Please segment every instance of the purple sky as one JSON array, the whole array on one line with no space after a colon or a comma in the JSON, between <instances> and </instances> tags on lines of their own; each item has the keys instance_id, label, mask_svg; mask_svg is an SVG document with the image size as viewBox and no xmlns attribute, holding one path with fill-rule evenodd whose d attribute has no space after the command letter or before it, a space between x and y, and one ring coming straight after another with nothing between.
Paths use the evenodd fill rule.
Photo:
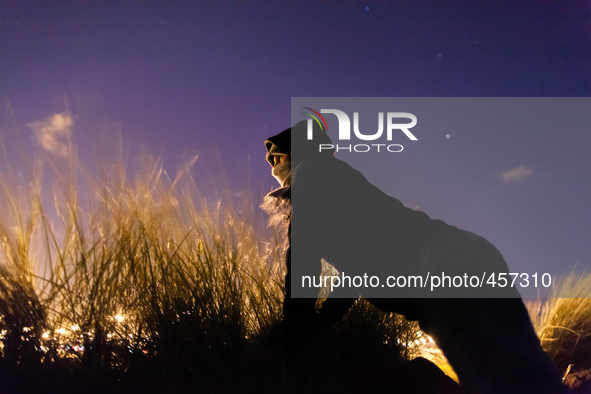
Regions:
<instances>
[{"instance_id":1,"label":"purple sky","mask_svg":"<svg viewBox=\"0 0 591 394\"><path fill-rule=\"evenodd\" d=\"M591 2L571 1L556 5L501 1L477 6L470 2L448 6L433 2L250 2L176 2L173 6L165 2L115 1L42 2L1 1L0 12L0 133L5 140L20 139L32 145L28 124L68 109L74 118L73 139L83 150L95 142L105 121L120 123L127 152L131 157L140 145L165 158L165 166L174 170L184 152L199 152L206 158L218 147L225 167L237 188L242 187L248 156L254 185L266 193L274 184L264 160L263 139L290 126L290 97L538 97L585 97L591 94ZM454 151L435 149L423 160L458 170L452 182L437 182L436 176L406 176L394 165L386 172L399 181L402 202L419 205L428 213L484 235L496 244L513 266L528 267L591 265L591 139L589 135L536 135L536 130L524 130L516 148L504 155L495 153L504 140L476 134L454 140ZM522 182L503 182L497 174L512 170L527 174ZM467 170L475 164L467 159L474 150L487 167L480 172Z\"/></svg>"}]
</instances>

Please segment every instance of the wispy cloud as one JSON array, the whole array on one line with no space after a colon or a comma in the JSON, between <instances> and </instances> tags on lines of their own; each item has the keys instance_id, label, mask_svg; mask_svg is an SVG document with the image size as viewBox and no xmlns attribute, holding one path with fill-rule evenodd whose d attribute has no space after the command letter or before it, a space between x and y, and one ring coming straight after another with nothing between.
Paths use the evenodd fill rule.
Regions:
<instances>
[{"instance_id":1,"label":"wispy cloud","mask_svg":"<svg viewBox=\"0 0 591 394\"><path fill-rule=\"evenodd\" d=\"M70 147L71 127L73 124L72 118L68 115L60 114L56 114L46 119L30 123L28 125L33 131L36 142L44 149L52 153L62 157L67 157L70 152Z\"/></svg>"},{"instance_id":2,"label":"wispy cloud","mask_svg":"<svg viewBox=\"0 0 591 394\"><path fill-rule=\"evenodd\" d=\"M523 165L519 166L506 171L502 171L497 174L502 181L506 183L521 183L525 181L529 177L533 174L533 169L527 168Z\"/></svg>"}]
</instances>

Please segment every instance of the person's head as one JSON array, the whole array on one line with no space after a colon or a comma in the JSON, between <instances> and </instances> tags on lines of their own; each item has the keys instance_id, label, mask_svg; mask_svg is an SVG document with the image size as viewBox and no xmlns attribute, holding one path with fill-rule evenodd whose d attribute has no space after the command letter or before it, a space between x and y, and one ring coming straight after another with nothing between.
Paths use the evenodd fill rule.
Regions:
<instances>
[{"instance_id":1,"label":"person's head","mask_svg":"<svg viewBox=\"0 0 591 394\"><path fill-rule=\"evenodd\" d=\"M291 128L285 130L279 134L270 138L265 141L265 146L267 150L266 159L272 167L272 173L282 187L290 186L291 176Z\"/></svg>"},{"instance_id":2,"label":"person's head","mask_svg":"<svg viewBox=\"0 0 591 394\"><path fill-rule=\"evenodd\" d=\"M271 156L272 164L271 162L272 170L272 175L275 177L282 187L290 186L291 182L291 154L275 154Z\"/></svg>"},{"instance_id":3,"label":"person's head","mask_svg":"<svg viewBox=\"0 0 591 394\"><path fill-rule=\"evenodd\" d=\"M318 144L333 144L325 131L321 130L317 124L313 123L314 140L308 140L307 135L307 121L301 121L295 125L270 138L265 141L265 146L267 150L266 159L272 167L272 173L282 187L291 186L291 168L292 164L296 165L306 158L321 153L323 157L329 155L332 157L333 150L325 150L319 153ZM295 152L292 152L292 142L295 146Z\"/></svg>"}]
</instances>

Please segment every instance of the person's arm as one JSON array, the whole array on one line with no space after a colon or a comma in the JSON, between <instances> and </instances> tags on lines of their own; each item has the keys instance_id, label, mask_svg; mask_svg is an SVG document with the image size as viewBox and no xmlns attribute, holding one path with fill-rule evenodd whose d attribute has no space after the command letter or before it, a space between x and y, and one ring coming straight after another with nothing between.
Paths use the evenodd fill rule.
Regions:
<instances>
[{"instance_id":1,"label":"person's arm","mask_svg":"<svg viewBox=\"0 0 591 394\"><path fill-rule=\"evenodd\" d=\"M321 261L338 243L335 238L336 228L340 228L343 219L342 212L335 209L335 203L339 206L339 200L345 196L342 190L342 185L335 185L337 177L326 167L330 162L313 162L302 164L292 173L292 214L289 233L290 247L287 254L286 297L284 303L284 322L287 329L298 331L301 335L327 329L345 315L355 300L329 297L317 311L316 306L320 289L309 284L310 280L304 280L304 276L317 282L322 270ZM337 192L336 199L333 193Z\"/></svg>"}]
</instances>

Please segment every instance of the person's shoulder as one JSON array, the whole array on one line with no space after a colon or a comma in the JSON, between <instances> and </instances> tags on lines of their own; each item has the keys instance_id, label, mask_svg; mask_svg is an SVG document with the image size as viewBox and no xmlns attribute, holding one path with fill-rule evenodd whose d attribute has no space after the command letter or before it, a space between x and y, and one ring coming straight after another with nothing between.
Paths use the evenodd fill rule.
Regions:
<instances>
[{"instance_id":1,"label":"person's shoulder","mask_svg":"<svg viewBox=\"0 0 591 394\"><path fill-rule=\"evenodd\" d=\"M310 157L292 166L292 175L296 174L300 176L300 178L315 178L319 177L326 178L336 178L334 179L350 176L359 176L361 174L347 163L332 156L322 155Z\"/></svg>"},{"instance_id":2,"label":"person's shoulder","mask_svg":"<svg viewBox=\"0 0 591 394\"><path fill-rule=\"evenodd\" d=\"M364 177L362 173L355 169L347 163L332 156L328 157L320 157L303 161L292 169L292 186L299 190L307 190L332 196L337 195L341 199L353 194L367 194L374 195L379 191Z\"/></svg>"},{"instance_id":3,"label":"person's shoulder","mask_svg":"<svg viewBox=\"0 0 591 394\"><path fill-rule=\"evenodd\" d=\"M325 173L336 173L363 175L346 162L331 155L315 155L307 158L296 165L292 169L292 171L297 170L301 172L311 172L316 173L320 172Z\"/></svg>"}]
</instances>

